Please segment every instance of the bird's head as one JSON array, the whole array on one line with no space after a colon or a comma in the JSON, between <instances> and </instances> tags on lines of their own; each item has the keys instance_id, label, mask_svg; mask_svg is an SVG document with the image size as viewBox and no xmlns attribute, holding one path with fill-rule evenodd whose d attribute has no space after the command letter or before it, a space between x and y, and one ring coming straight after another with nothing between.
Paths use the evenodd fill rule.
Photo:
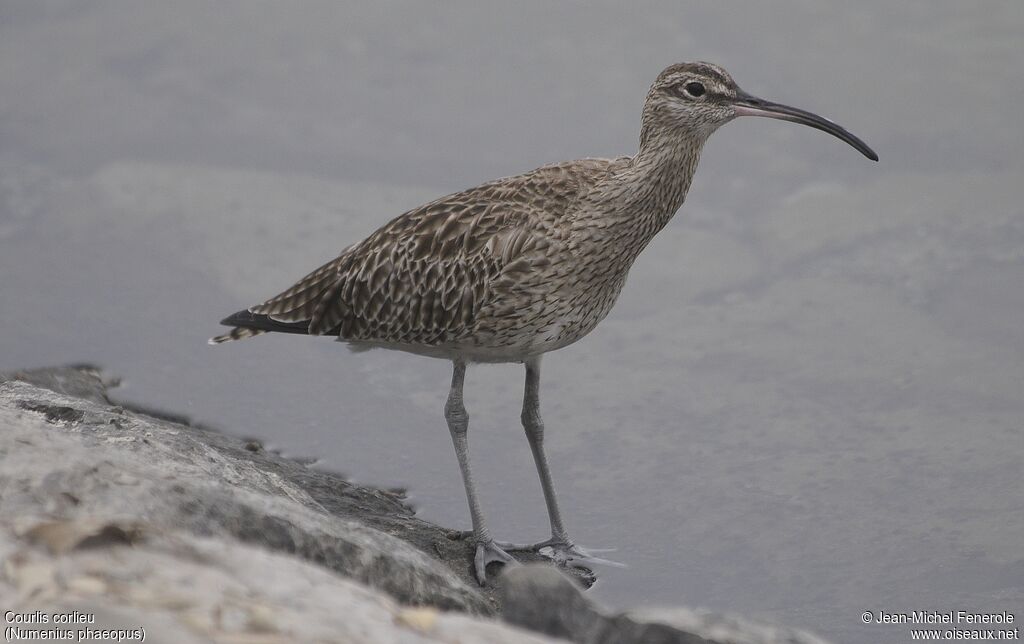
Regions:
<instances>
[{"instance_id":1,"label":"bird's head","mask_svg":"<svg viewBox=\"0 0 1024 644\"><path fill-rule=\"evenodd\" d=\"M742 90L725 70L714 64L703 62L674 64L661 72L651 87L644 108L642 142L664 137L705 139L720 126L740 116L760 116L791 121L822 130L848 143L870 159L877 161L878 157L864 142L836 123L807 111L758 98Z\"/></svg>"}]
</instances>

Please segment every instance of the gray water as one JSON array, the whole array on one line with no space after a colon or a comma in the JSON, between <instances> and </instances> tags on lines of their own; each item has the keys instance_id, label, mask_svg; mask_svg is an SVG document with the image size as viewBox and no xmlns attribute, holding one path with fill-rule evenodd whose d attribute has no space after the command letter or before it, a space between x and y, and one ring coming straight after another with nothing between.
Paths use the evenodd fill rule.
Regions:
<instances>
[{"instance_id":1,"label":"gray water","mask_svg":"<svg viewBox=\"0 0 1024 644\"><path fill-rule=\"evenodd\" d=\"M0 20L0 369L90 361L124 377L122 399L181 413L225 431L255 437L362 482L407 487L422 516L449 526L469 526L461 482L441 412L450 374L447 362L381 351L355 355L325 339L269 337L213 348L205 344L221 317L270 296L390 218L433 197L555 160L633 153L645 89L664 65L702 58L723 64L747 91L828 115L867 140L882 157L877 165L821 132L765 119L741 119L712 136L686 205L637 262L616 309L589 338L545 358L542 391L549 453L571 534L584 546L611 547L628 568L603 570L592 595L614 607L684 603L740 612L814 629L841 642L909 641L909 626L862 625L863 611L1011 611L1024 620L1024 205L1024 5L1019 2L792 2L754 4L686 3L213 3L3 2ZM467 388L471 449L492 531L509 540L542 539L547 527L540 491L519 422L522 368L471 366Z\"/></svg>"}]
</instances>

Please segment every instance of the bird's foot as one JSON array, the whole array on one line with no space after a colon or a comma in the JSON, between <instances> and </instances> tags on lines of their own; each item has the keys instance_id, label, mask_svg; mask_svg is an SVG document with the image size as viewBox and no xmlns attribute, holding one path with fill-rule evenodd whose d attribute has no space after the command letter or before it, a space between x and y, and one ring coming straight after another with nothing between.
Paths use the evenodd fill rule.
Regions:
<instances>
[{"instance_id":1,"label":"bird's foot","mask_svg":"<svg viewBox=\"0 0 1024 644\"><path fill-rule=\"evenodd\" d=\"M503 542L495 542L498 546L506 551L535 552L561 566L579 568L588 568L592 565L603 565L617 567L625 567L625 564L594 556L601 553L612 552L616 549L588 549L575 545L570 540L552 537L546 540L532 544L519 544Z\"/></svg>"},{"instance_id":2,"label":"bird's foot","mask_svg":"<svg viewBox=\"0 0 1024 644\"><path fill-rule=\"evenodd\" d=\"M486 569L488 564L495 562L510 566L519 565L518 561L492 540L488 539L487 541L477 541L474 563L475 574L478 582L482 586L486 584Z\"/></svg>"}]
</instances>

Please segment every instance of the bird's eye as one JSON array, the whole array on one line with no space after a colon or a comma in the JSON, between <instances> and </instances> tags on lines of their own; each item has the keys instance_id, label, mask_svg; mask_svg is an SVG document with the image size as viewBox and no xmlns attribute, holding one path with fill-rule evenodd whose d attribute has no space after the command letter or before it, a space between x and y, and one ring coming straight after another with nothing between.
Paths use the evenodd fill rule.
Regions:
<instances>
[{"instance_id":1,"label":"bird's eye","mask_svg":"<svg viewBox=\"0 0 1024 644\"><path fill-rule=\"evenodd\" d=\"M686 93L693 97L699 97L705 94L705 88L703 84L699 82L693 81L685 84L684 89Z\"/></svg>"}]
</instances>

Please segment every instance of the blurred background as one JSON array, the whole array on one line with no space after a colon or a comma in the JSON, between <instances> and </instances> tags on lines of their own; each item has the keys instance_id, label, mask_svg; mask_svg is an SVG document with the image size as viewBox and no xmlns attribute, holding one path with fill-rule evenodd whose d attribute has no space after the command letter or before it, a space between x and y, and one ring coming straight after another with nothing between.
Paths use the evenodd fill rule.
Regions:
<instances>
[{"instance_id":1,"label":"blurred background","mask_svg":"<svg viewBox=\"0 0 1024 644\"><path fill-rule=\"evenodd\" d=\"M602 570L592 595L614 607L683 603L768 617L849 643L907 637L903 628L860 624L863 610L1018 610L1024 603L1024 205L1024 48L1024 3L864 2L683 3L458 2L385 2L3 2L0 12L0 370L88 361L124 378L120 398L253 438L368 484L406 486L422 517L454 528L470 526L459 474L442 414L451 366L443 361L382 351L354 355L330 340L277 336L209 348L220 318L276 293L397 214L435 197L556 160L634 153L646 88L663 67L682 60L722 63L748 92L824 114L865 139L882 157L876 165L822 132L776 121L742 118L711 137L685 207L637 261L618 306L593 335L546 358L542 392L549 454L571 535L586 547L611 547L628 568ZM493 533L506 540L536 540L548 535L544 504L519 419L523 370L517 365L471 367L466 392L476 475Z\"/></svg>"}]
</instances>

